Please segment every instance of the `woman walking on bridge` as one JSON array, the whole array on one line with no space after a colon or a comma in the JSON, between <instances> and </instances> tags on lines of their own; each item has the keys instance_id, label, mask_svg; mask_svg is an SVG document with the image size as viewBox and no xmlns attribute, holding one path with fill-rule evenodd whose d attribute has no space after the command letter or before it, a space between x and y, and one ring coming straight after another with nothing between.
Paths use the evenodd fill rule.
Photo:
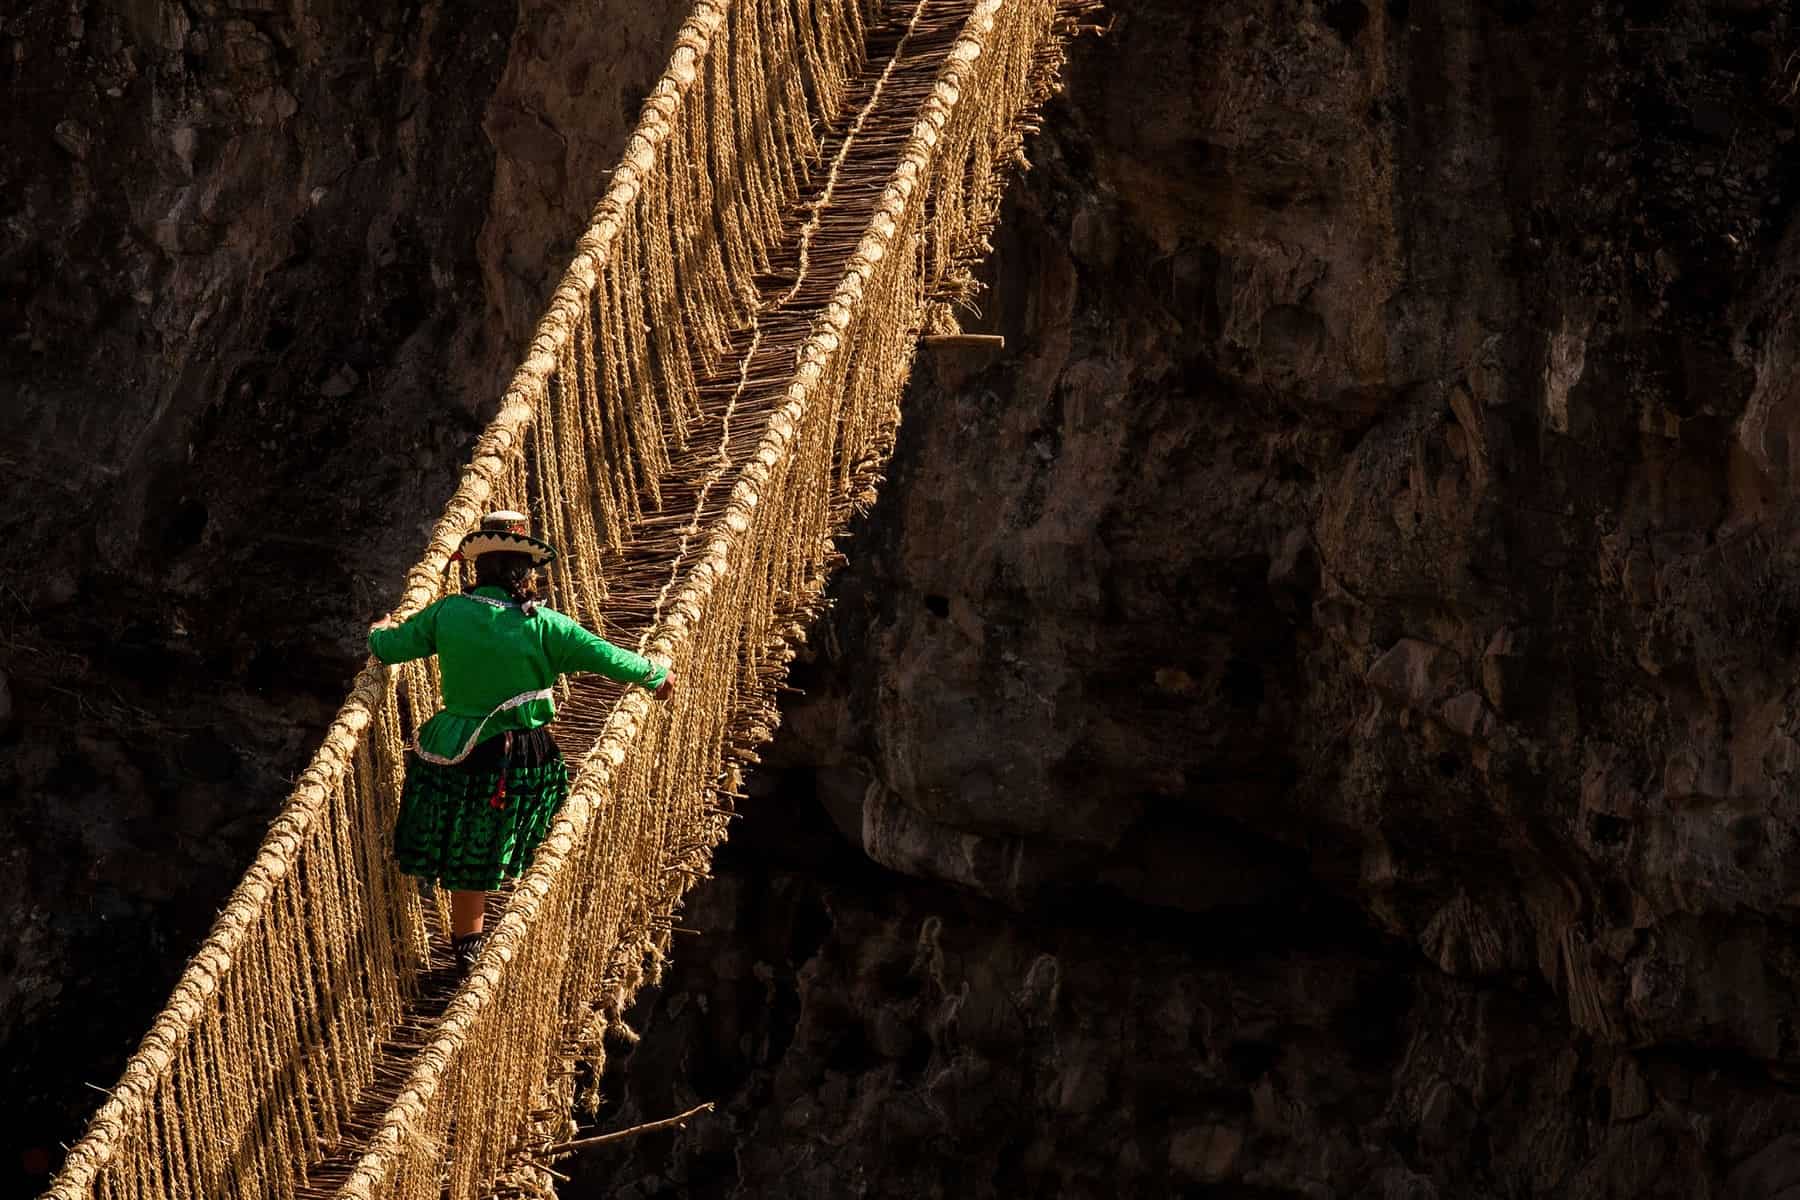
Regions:
<instances>
[{"instance_id":1,"label":"woman walking on bridge","mask_svg":"<svg viewBox=\"0 0 1800 1200\"><path fill-rule=\"evenodd\" d=\"M481 949L486 894L525 870L568 792L566 763L548 727L555 714L553 686L561 674L585 670L650 689L662 700L673 690L666 668L596 636L568 617L536 602L536 569L555 560L555 548L529 534L526 515L506 510L489 514L463 541L457 555L474 566L475 586L443 598L399 625L387 619L370 629L369 650L388 665L438 655L445 707L423 725L409 754L393 846L400 869L451 891L453 949L459 970L466 971Z\"/></svg>"}]
</instances>

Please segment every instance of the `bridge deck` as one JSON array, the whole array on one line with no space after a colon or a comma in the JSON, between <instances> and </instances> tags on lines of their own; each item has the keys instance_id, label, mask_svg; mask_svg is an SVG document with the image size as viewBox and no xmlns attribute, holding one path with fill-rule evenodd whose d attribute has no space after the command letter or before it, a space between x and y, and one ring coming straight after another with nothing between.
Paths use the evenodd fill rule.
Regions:
<instances>
[{"instance_id":1,"label":"bridge deck","mask_svg":"<svg viewBox=\"0 0 1800 1200\"><path fill-rule=\"evenodd\" d=\"M800 202L788 215L782 242L759 282L759 302L751 326L733 332L731 353L699 382L700 412L660 483L663 508L636 521L622 554L603 553L602 568L608 587L607 636L636 647L655 621L660 599L692 564L703 532L722 514L734 482L766 431L769 418L785 394L800 350L863 233L944 57L972 8L973 0L899 0L889 5L886 21L869 30L866 68L847 91L842 113L821 141L822 155ZM309 1169L300 1196L322 1200L335 1195L397 1096L457 985L440 929L432 967L397 1034L382 1046L373 1084L364 1090L334 1154ZM592 675L577 680L559 713L556 736L572 761L589 751L623 692L620 686ZM490 913L497 916L505 895L490 899Z\"/></svg>"}]
</instances>

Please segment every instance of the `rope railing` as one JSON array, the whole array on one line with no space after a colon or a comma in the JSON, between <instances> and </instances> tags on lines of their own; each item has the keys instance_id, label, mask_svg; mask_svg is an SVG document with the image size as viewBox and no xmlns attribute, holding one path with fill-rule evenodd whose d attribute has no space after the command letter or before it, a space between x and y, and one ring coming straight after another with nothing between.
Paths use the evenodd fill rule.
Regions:
<instances>
[{"instance_id":1,"label":"rope railing","mask_svg":"<svg viewBox=\"0 0 1800 1200\"><path fill-rule=\"evenodd\" d=\"M1000 193L991 173L1017 150L1015 121L1028 102L1040 101L1053 71L1055 4L981 0L951 48L862 237L796 360L793 380L708 535L704 552L648 641L685 681L736 675L737 707L766 732L775 724L771 692L760 670L767 659L784 660L794 618L817 605L834 537L865 472L844 472L842 464L875 462L890 449L900 393L932 296L967 290L963 274L993 219ZM693 727L696 717L725 709L730 698L691 691L666 722L639 696L618 707L573 786L570 802L441 1024L438 1037L417 1064L339 1200L435 1196L443 1182L433 1169L447 1138L456 1146L449 1195L473 1197L504 1163L542 1101L543 1081L567 1079L569 1059L586 1056L597 1073L591 1030L575 1047L558 1046L550 1031L569 1013L567 930L594 928L595 910L579 901L577 882L592 877L590 856L661 800L705 795L730 768L727 744ZM647 926L624 938L599 937L596 944L635 946L634 957L658 958L665 947L646 940ZM467 1065L500 1049L524 1055L495 1077ZM628 970L601 1006L617 1016L640 980ZM677 880L656 906L672 912L690 875L666 861L661 875ZM946 223L928 268L927 208ZM711 743L715 754L681 759L670 749ZM988 90L975 89L985 64ZM515 1182L533 1167L514 1166ZM513 1129L497 1118L517 1113Z\"/></svg>"},{"instance_id":2,"label":"rope railing","mask_svg":"<svg viewBox=\"0 0 1800 1200\"><path fill-rule=\"evenodd\" d=\"M698 0L509 388L406 582L395 616L406 617L443 594L450 554L488 507L526 507L563 551L550 602L591 625L642 630L639 643L682 681L674 702L577 687L558 733L580 768L550 837L508 898L480 959L426 1038L399 1051L432 976L431 939L447 914L394 869L384 844L398 801L405 738L438 704L434 664L365 668L212 930L46 1195L50 1197L485 1196L502 1180L517 1194L543 1193L542 1149L570 1138L578 1063L595 1079L633 993L659 973L675 911L723 836L739 770L778 721L773 694L806 619L819 605L836 537L890 452L917 333L971 288L967 265L982 253L1024 125L1055 80L1067 0ZM801 270L782 298L766 289L794 247L796 208L830 145L853 172L888 163L836 210L824 185L810 212L817 285Z\"/></svg>"}]
</instances>

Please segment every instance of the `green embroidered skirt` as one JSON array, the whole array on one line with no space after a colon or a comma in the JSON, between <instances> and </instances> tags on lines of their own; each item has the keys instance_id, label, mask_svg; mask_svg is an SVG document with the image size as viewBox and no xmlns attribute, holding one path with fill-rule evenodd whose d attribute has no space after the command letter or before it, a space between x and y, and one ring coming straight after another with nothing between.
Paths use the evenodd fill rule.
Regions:
<instances>
[{"instance_id":1,"label":"green embroidered skirt","mask_svg":"<svg viewBox=\"0 0 1800 1200\"><path fill-rule=\"evenodd\" d=\"M564 758L547 728L491 737L477 746L463 762L447 766L428 762L409 752L399 815L394 832L395 857L402 871L455 891L488 891L523 872L546 835L569 787Z\"/></svg>"}]
</instances>

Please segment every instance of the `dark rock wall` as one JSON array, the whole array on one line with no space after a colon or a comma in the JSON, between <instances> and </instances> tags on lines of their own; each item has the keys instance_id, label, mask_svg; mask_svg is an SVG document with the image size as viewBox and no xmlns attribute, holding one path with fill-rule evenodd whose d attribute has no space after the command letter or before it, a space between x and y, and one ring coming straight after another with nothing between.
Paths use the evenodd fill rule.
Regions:
<instances>
[{"instance_id":1,"label":"dark rock wall","mask_svg":"<svg viewBox=\"0 0 1800 1200\"><path fill-rule=\"evenodd\" d=\"M883 504L860 530L718 879L693 898L669 983L636 1013L643 1042L615 1058L613 1121L650 1120L709 1097L721 1114L582 1160L570 1194L1769 1198L1800 1182L1790 897L1797 896L1793 671L1800 644L1793 464L1797 32L1787 5L1679 0L1600 4L1115 0L1112 36L1083 42L999 232L983 326L1007 333L1004 358L922 358ZM680 6L535 4L485 11L86 5L4 19L0 386L14 422L0 530L19 554L4 569L6 868L23 911L0 935L0 1028L22 1147L65 1137L192 945L356 662L356 632L414 553L657 64ZM47 1048L92 1025L87 1063Z\"/></svg>"},{"instance_id":2,"label":"dark rock wall","mask_svg":"<svg viewBox=\"0 0 1800 1200\"><path fill-rule=\"evenodd\" d=\"M1793 671L1800 648L1787 422L1792 353L1795 34L1781 5L1280 4L1194 6L1118 0L1112 37L1083 46L999 235L986 323L1009 337L999 362L922 360L884 504L857 536L759 794L690 925L732 932L682 943L675 979L638 1013L644 1040L617 1071L622 1124L718 1098L724 1112L586 1168L627 1195L695 1195L1774 1196L1795 1185L1795 857Z\"/></svg>"}]
</instances>

